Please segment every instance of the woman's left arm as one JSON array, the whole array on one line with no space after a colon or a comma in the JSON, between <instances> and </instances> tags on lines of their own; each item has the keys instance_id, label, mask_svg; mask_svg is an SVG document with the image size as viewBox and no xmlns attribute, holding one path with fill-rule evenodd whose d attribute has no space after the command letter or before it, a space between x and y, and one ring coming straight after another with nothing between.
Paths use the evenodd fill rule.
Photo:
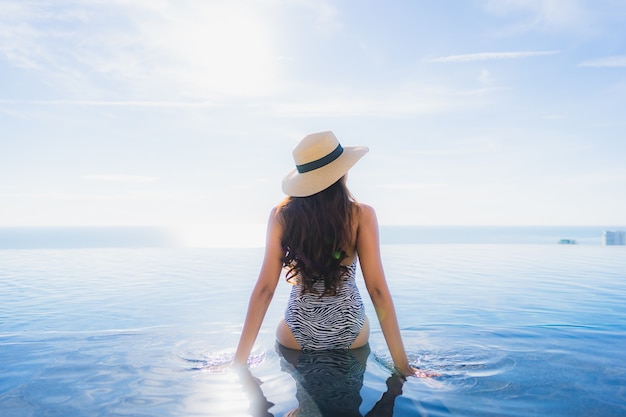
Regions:
<instances>
[{"instance_id":1,"label":"woman's left arm","mask_svg":"<svg viewBox=\"0 0 626 417\"><path fill-rule=\"evenodd\" d=\"M274 294L280 275L282 267L282 247L281 243L282 235L282 227L277 218L277 210L273 209L268 222L264 260L256 283L251 295L243 328L235 355L233 361L233 365L246 365L247 361L256 339L266 313Z\"/></svg>"},{"instance_id":2,"label":"woman's left arm","mask_svg":"<svg viewBox=\"0 0 626 417\"><path fill-rule=\"evenodd\" d=\"M386 280L380 255L377 218L374 209L369 206L361 204L357 238L357 251L367 289L377 314L383 333L391 354L395 366L404 376L415 375L416 371L410 366L403 343L393 301Z\"/></svg>"}]
</instances>

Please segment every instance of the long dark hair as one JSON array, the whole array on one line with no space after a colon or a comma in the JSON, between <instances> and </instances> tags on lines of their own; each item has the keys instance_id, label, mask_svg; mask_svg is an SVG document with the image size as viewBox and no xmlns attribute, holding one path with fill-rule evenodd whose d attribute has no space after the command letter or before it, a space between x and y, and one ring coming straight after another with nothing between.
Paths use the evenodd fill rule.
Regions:
<instances>
[{"instance_id":1,"label":"long dark hair","mask_svg":"<svg viewBox=\"0 0 626 417\"><path fill-rule=\"evenodd\" d=\"M347 267L341 264L349 255L347 251L353 249L350 247L353 236L353 214L356 207L354 199L345 185L345 178L342 178L326 189L314 195L305 197L287 197L280 206L280 217L283 228L282 245L285 254L282 261L287 271L286 276L288 282L302 284L304 292L316 292L313 287L316 282L324 281L324 291L321 295L335 295L339 283L347 271Z\"/></svg>"}]
</instances>

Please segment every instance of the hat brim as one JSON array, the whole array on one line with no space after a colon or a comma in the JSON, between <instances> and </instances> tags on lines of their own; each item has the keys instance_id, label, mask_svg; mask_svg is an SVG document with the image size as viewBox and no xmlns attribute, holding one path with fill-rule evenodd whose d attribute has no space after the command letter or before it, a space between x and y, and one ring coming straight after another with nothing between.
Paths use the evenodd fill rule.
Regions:
<instances>
[{"instance_id":1,"label":"hat brim","mask_svg":"<svg viewBox=\"0 0 626 417\"><path fill-rule=\"evenodd\" d=\"M285 194L295 197L306 197L320 192L329 187L345 175L349 170L353 166L370 150L366 147L360 145L355 147L344 147L343 153L335 160L329 164L315 170L304 173L299 173L295 168L285 176L282 183L282 189Z\"/></svg>"}]
</instances>

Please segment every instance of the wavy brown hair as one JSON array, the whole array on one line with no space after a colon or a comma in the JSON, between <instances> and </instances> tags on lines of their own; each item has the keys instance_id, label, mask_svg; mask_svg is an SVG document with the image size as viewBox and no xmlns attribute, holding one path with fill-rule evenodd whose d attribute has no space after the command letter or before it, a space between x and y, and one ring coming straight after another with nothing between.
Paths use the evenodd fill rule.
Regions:
<instances>
[{"instance_id":1,"label":"wavy brown hair","mask_svg":"<svg viewBox=\"0 0 626 417\"><path fill-rule=\"evenodd\" d=\"M305 197L288 197L279 205L280 220L283 226L282 246L285 254L282 261L287 271L286 278L288 282L302 284L304 292L316 293L312 285L320 281L324 281L324 291L321 295L334 295L340 282L347 271L347 267L341 264L348 256L353 236L353 213L356 206L355 201L345 184L345 178L342 178L326 189L314 195Z\"/></svg>"}]
</instances>

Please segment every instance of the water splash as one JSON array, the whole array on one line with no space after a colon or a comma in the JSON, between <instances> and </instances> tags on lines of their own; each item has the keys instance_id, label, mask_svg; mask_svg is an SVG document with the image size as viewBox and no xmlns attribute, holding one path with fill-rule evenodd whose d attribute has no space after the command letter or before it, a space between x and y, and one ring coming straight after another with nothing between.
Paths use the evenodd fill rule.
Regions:
<instances>
[{"instance_id":1,"label":"water splash","mask_svg":"<svg viewBox=\"0 0 626 417\"><path fill-rule=\"evenodd\" d=\"M193 371L198 371L219 374L227 372L231 367L234 356L234 352L209 352L201 358L185 357L180 354L180 358L192 366L186 370ZM248 366L252 368L259 366L266 359L266 353L264 351L259 354L250 356L247 362Z\"/></svg>"}]
</instances>

